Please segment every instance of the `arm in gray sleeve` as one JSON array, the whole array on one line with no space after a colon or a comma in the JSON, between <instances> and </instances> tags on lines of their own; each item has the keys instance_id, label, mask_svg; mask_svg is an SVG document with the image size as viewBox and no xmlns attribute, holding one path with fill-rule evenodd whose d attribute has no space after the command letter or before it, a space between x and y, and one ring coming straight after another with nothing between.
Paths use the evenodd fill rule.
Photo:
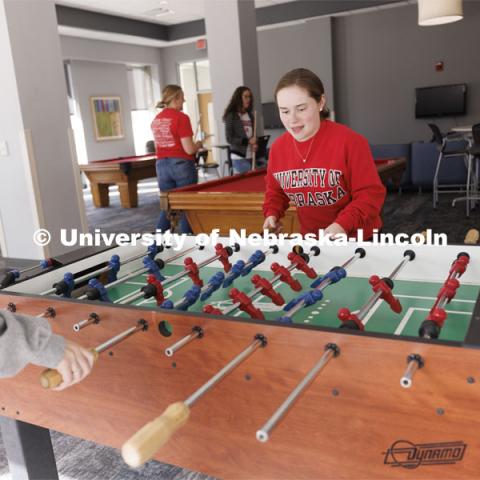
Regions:
<instances>
[{"instance_id":1,"label":"arm in gray sleeve","mask_svg":"<svg viewBox=\"0 0 480 480\"><path fill-rule=\"evenodd\" d=\"M248 145L248 139L245 134L243 128L240 118L237 113L231 112L225 117L225 134L227 142L235 149L240 147L240 149Z\"/></svg>"},{"instance_id":2,"label":"arm in gray sleeve","mask_svg":"<svg viewBox=\"0 0 480 480\"><path fill-rule=\"evenodd\" d=\"M13 376L30 363L51 368L55 368L63 357L65 349L65 341L63 337L52 333L50 325L46 319L15 314L5 310L0 312L0 377L6 377Z\"/></svg>"}]
</instances>

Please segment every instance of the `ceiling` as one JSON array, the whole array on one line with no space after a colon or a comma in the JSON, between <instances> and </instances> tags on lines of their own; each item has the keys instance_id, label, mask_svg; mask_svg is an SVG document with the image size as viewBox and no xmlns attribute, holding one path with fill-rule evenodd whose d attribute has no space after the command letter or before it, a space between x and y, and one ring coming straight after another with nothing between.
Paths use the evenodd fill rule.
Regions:
<instances>
[{"instance_id":1,"label":"ceiling","mask_svg":"<svg viewBox=\"0 0 480 480\"><path fill-rule=\"evenodd\" d=\"M219 2L232 2L236 0L104 0L100 3L96 0L55 0L57 7L58 30L61 35L156 47L172 46L184 43L190 43L200 38L205 38L205 4L214 5ZM257 9L256 16L257 30L280 27L304 22L309 19L353 14L416 3L417 0L254 0Z\"/></svg>"},{"instance_id":2,"label":"ceiling","mask_svg":"<svg viewBox=\"0 0 480 480\"><path fill-rule=\"evenodd\" d=\"M205 17L204 8L204 0L103 0L100 2L97 0L56 0L55 4L113 15L156 23L163 25L171 25L203 19ZM256 8L268 7L291 2L298 0L255 0L255 4Z\"/></svg>"}]
</instances>

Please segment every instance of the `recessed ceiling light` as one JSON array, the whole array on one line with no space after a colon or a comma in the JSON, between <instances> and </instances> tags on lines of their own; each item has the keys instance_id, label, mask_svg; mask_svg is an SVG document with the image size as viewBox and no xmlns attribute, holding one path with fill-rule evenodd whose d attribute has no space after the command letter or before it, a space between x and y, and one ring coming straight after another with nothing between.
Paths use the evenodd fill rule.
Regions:
<instances>
[{"instance_id":1,"label":"recessed ceiling light","mask_svg":"<svg viewBox=\"0 0 480 480\"><path fill-rule=\"evenodd\" d=\"M144 12L146 15L158 17L163 16L168 14L172 14L175 12L167 7L160 7Z\"/></svg>"}]
</instances>

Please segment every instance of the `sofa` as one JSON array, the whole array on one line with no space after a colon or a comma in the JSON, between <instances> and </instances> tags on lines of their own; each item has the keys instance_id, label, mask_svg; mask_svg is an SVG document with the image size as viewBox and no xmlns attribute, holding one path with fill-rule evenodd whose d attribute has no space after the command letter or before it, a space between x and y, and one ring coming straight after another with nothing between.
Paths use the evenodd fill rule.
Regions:
<instances>
[{"instance_id":1,"label":"sofa","mask_svg":"<svg viewBox=\"0 0 480 480\"><path fill-rule=\"evenodd\" d=\"M402 156L407 158L407 168L402 179L401 187L410 187L431 189L433 185L433 180L439 154L437 144L433 142L415 142L408 144L389 144L371 145L371 151L374 159L377 160ZM467 171L463 157L459 156L458 158L453 157L443 160L439 175L439 183L442 185L455 184L466 184ZM449 149L457 149L465 146L465 141L454 141L449 143Z\"/></svg>"}]
</instances>

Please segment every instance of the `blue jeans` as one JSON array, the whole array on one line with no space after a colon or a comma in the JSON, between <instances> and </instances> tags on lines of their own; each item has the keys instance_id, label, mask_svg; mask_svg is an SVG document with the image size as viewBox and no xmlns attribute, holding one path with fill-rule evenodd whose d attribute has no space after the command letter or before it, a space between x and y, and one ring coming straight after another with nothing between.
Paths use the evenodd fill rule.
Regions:
<instances>
[{"instance_id":1,"label":"blue jeans","mask_svg":"<svg viewBox=\"0 0 480 480\"><path fill-rule=\"evenodd\" d=\"M156 161L156 170L159 189L164 192L177 188L197 183L198 179L198 175L194 161L178 158L168 157ZM161 211L157 224L156 229L163 232L172 228L165 211ZM181 213L179 223L180 233L193 233L186 218L185 214Z\"/></svg>"},{"instance_id":2,"label":"blue jeans","mask_svg":"<svg viewBox=\"0 0 480 480\"><path fill-rule=\"evenodd\" d=\"M252 159L245 159L241 158L243 159L232 159L233 168L235 174L249 172L247 171L251 170L252 164Z\"/></svg>"},{"instance_id":3,"label":"blue jeans","mask_svg":"<svg viewBox=\"0 0 480 480\"><path fill-rule=\"evenodd\" d=\"M241 158L243 159L232 159L232 163L234 171L234 173L238 174L239 173L244 173L250 171L252 167L252 159L245 159ZM256 169L265 165L265 159L263 158L257 158L256 161Z\"/></svg>"}]
</instances>

